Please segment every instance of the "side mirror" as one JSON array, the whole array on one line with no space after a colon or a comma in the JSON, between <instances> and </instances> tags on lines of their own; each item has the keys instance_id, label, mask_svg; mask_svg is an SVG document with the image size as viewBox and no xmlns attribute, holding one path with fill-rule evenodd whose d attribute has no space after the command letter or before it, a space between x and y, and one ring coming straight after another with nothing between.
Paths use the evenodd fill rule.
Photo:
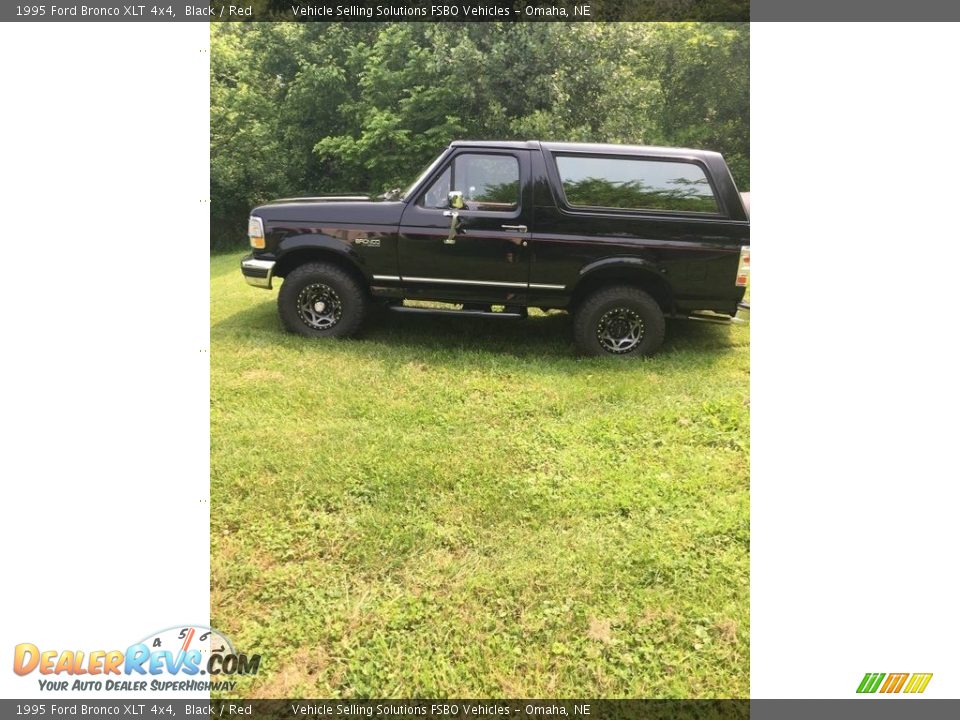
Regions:
<instances>
[{"instance_id":1,"label":"side mirror","mask_svg":"<svg viewBox=\"0 0 960 720\"><path fill-rule=\"evenodd\" d=\"M465 207L463 195L462 191L450 191L448 194L448 204L450 208L461 209Z\"/></svg>"}]
</instances>

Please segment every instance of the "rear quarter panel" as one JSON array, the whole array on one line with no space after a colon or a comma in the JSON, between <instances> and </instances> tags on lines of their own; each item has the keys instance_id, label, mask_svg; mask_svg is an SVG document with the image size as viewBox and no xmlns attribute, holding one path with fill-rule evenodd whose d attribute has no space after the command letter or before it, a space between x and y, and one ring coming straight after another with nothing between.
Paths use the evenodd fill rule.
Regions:
<instances>
[{"instance_id":1,"label":"rear quarter panel","mask_svg":"<svg viewBox=\"0 0 960 720\"><path fill-rule=\"evenodd\" d=\"M560 179L550 153L545 151L540 161L541 178L536 184L532 248L531 283L563 284L570 293L593 269L610 265L601 261L622 258L641 261L645 269L668 283L672 291L675 309L681 312L696 310L736 311L736 303L743 297L743 289L735 286L740 247L749 244L749 224L737 189L721 156L713 152L694 159L707 173L720 205L720 213L665 213L575 208L567 205L560 190ZM548 297L531 297L531 304L549 301Z\"/></svg>"}]
</instances>

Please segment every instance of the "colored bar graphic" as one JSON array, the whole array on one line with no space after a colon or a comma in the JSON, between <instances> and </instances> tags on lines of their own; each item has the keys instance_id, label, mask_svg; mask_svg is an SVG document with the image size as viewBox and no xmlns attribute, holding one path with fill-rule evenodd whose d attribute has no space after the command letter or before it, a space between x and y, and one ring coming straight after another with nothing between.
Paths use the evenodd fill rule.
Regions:
<instances>
[{"instance_id":1,"label":"colored bar graphic","mask_svg":"<svg viewBox=\"0 0 960 720\"><path fill-rule=\"evenodd\" d=\"M882 693L899 693L907 679L910 673L893 673L888 675L887 681L884 684L880 691Z\"/></svg>"},{"instance_id":2,"label":"colored bar graphic","mask_svg":"<svg viewBox=\"0 0 960 720\"><path fill-rule=\"evenodd\" d=\"M892 673L888 675L881 673L871 673L867 672L864 676L856 691L858 693L873 693L878 692L888 694L895 694L901 692L915 694L924 692L932 677L933 673Z\"/></svg>"},{"instance_id":3,"label":"colored bar graphic","mask_svg":"<svg viewBox=\"0 0 960 720\"><path fill-rule=\"evenodd\" d=\"M922 693L926 688L932 677L932 673L914 673L911 678L904 691L906 693Z\"/></svg>"},{"instance_id":4,"label":"colored bar graphic","mask_svg":"<svg viewBox=\"0 0 960 720\"><path fill-rule=\"evenodd\" d=\"M884 673L866 673L857 690L857 693L875 693L885 675Z\"/></svg>"}]
</instances>

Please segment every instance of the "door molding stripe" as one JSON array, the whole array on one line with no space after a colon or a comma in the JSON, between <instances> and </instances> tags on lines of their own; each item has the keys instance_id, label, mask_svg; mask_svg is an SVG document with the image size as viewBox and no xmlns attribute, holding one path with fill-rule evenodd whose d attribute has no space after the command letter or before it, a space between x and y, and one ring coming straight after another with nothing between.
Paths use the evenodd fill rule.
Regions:
<instances>
[{"instance_id":1,"label":"door molding stripe","mask_svg":"<svg viewBox=\"0 0 960 720\"><path fill-rule=\"evenodd\" d=\"M498 287L509 287L554 290L563 290L567 286L558 284L531 283L509 282L447 278L382 275L381 275L372 275L374 280L382 281L401 282L427 283L472 285Z\"/></svg>"},{"instance_id":2,"label":"door molding stripe","mask_svg":"<svg viewBox=\"0 0 960 720\"><path fill-rule=\"evenodd\" d=\"M410 282L425 283L456 284L507 287L512 287L525 288L529 283L505 282L443 278L418 277L403 276L401 280Z\"/></svg>"},{"instance_id":3,"label":"door molding stripe","mask_svg":"<svg viewBox=\"0 0 960 720\"><path fill-rule=\"evenodd\" d=\"M549 284L533 283L529 283L529 288L534 289L544 289L561 290L565 289L565 285Z\"/></svg>"}]
</instances>

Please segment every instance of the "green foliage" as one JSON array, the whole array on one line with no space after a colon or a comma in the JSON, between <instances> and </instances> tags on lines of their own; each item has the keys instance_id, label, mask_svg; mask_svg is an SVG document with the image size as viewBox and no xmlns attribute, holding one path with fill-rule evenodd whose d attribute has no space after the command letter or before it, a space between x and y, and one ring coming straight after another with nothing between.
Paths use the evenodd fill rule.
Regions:
<instances>
[{"instance_id":1,"label":"green foliage","mask_svg":"<svg viewBox=\"0 0 960 720\"><path fill-rule=\"evenodd\" d=\"M679 145L717 150L725 155L742 190L749 189L749 26L744 23L461 23L211 23L211 238L214 247L223 248L242 243L248 210L256 204L280 196L345 192L378 192L407 185L419 170L453 139L530 139Z\"/></svg>"},{"instance_id":2,"label":"green foliage","mask_svg":"<svg viewBox=\"0 0 960 720\"><path fill-rule=\"evenodd\" d=\"M720 327L704 323L673 323L661 355L635 361L575 357L567 315L534 311L526 322L402 316L373 319L360 339L320 342L282 332L273 294L247 287L238 271L239 253L213 256L211 264L211 621L242 649L264 654L260 675L241 677L234 697L650 697L673 698L748 697L749 691L749 326Z\"/></svg>"},{"instance_id":3,"label":"green foliage","mask_svg":"<svg viewBox=\"0 0 960 720\"><path fill-rule=\"evenodd\" d=\"M702 195L697 187L665 189L656 189L648 187L641 180L618 182L613 182L606 179L589 177L576 182L563 182L564 192L570 204L597 207L643 209L652 208L699 212L716 212L717 206L712 195Z\"/></svg>"}]
</instances>

